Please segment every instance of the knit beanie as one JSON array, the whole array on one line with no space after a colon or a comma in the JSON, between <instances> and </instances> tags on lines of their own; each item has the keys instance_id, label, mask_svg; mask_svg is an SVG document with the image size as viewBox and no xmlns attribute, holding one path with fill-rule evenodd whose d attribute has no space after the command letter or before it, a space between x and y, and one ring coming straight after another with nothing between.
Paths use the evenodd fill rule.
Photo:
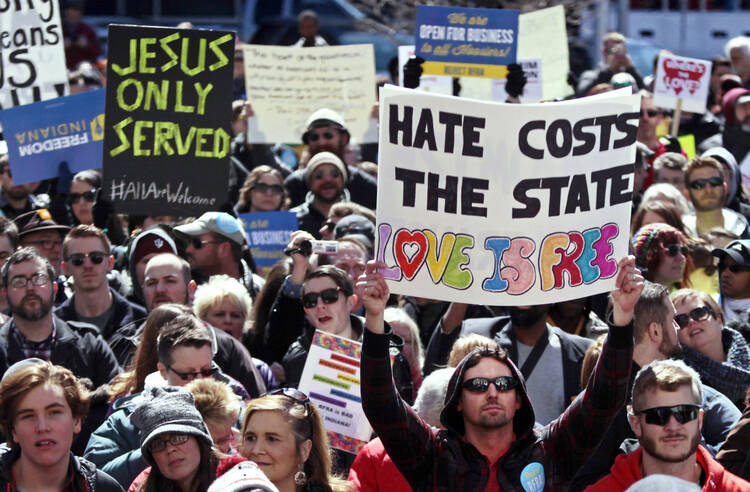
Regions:
<instances>
[{"instance_id":1,"label":"knit beanie","mask_svg":"<svg viewBox=\"0 0 750 492\"><path fill-rule=\"evenodd\" d=\"M316 168L324 164L331 164L338 168L346 182L347 171L346 166L340 158L331 152L319 152L312 157L309 161L305 173L305 180L309 187L309 185Z\"/></svg>"},{"instance_id":2,"label":"knit beanie","mask_svg":"<svg viewBox=\"0 0 750 492\"><path fill-rule=\"evenodd\" d=\"M161 434L170 433L188 434L204 441L209 447L214 444L201 415L194 405L194 398L192 393L182 387L149 387L142 393L141 400L131 415L131 421L140 431L140 446L143 458L151 465L155 465L149 449L150 443Z\"/></svg>"},{"instance_id":3,"label":"knit beanie","mask_svg":"<svg viewBox=\"0 0 750 492\"><path fill-rule=\"evenodd\" d=\"M276 487L265 475L255 463L237 455L233 455L222 459L217 472L218 478L208 487L208 492L239 492L243 491L264 492L279 492ZM225 471L220 470L229 457L229 464L237 462L232 467Z\"/></svg>"},{"instance_id":4,"label":"knit beanie","mask_svg":"<svg viewBox=\"0 0 750 492\"><path fill-rule=\"evenodd\" d=\"M669 232L675 233L680 236L682 235L676 228L664 223L652 223L641 227L635 234L632 240L632 245L635 253L636 261L636 265L642 267L646 265L647 253L653 241L659 234L663 234Z\"/></svg>"}]
</instances>

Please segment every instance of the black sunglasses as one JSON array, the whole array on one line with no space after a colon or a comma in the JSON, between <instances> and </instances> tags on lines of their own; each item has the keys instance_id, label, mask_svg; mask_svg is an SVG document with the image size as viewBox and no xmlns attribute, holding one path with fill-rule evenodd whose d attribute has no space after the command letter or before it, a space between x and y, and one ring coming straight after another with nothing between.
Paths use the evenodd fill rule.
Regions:
<instances>
[{"instance_id":1,"label":"black sunglasses","mask_svg":"<svg viewBox=\"0 0 750 492\"><path fill-rule=\"evenodd\" d=\"M329 140L333 139L336 136L331 132L325 132L321 134L310 132L307 136L307 140L311 142L315 142L322 138Z\"/></svg>"},{"instance_id":2,"label":"black sunglasses","mask_svg":"<svg viewBox=\"0 0 750 492\"><path fill-rule=\"evenodd\" d=\"M705 178L693 180L689 184L690 187L695 190L700 190L704 188L707 184L713 187L717 187L722 186L724 182L723 178L718 176L714 176L714 177L706 179Z\"/></svg>"},{"instance_id":3,"label":"black sunglasses","mask_svg":"<svg viewBox=\"0 0 750 492\"><path fill-rule=\"evenodd\" d=\"M659 113L659 111L655 109L649 109L647 110L641 110L640 113L642 118L645 114L652 118L656 117Z\"/></svg>"},{"instance_id":4,"label":"black sunglasses","mask_svg":"<svg viewBox=\"0 0 750 492\"><path fill-rule=\"evenodd\" d=\"M304 406L308 416L311 415L311 403L309 397L304 393L294 388L284 387L273 390L267 394L271 395L280 395L285 396Z\"/></svg>"},{"instance_id":5,"label":"black sunglasses","mask_svg":"<svg viewBox=\"0 0 750 492\"><path fill-rule=\"evenodd\" d=\"M250 190L256 191L260 193L265 193L270 192L274 194L279 194L283 193L284 189L281 185L275 184L271 185L261 182L257 182Z\"/></svg>"},{"instance_id":6,"label":"black sunglasses","mask_svg":"<svg viewBox=\"0 0 750 492\"><path fill-rule=\"evenodd\" d=\"M636 412L636 415L644 414L646 423L653 425L665 426L669 421L671 416L674 416L678 423L683 424L696 419L699 414L700 406L696 405L677 405L669 407L656 407Z\"/></svg>"},{"instance_id":7,"label":"black sunglasses","mask_svg":"<svg viewBox=\"0 0 750 492\"><path fill-rule=\"evenodd\" d=\"M697 322L705 320L714 315L713 311L709 307L705 306L701 306L692 310L688 313L681 314L675 315L674 319L675 321L681 329L687 327L690 319L692 319Z\"/></svg>"},{"instance_id":8,"label":"black sunglasses","mask_svg":"<svg viewBox=\"0 0 750 492\"><path fill-rule=\"evenodd\" d=\"M167 368L174 373L184 381L191 381L199 377L206 378L212 377L217 371L217 369L214 365L210 368L202 369L196 372L185 372L185 373L177 371L169 365L165 364Z\"/></svg>"},{"instance_id":9,"label":"black sunglasses","mask_svg":"<svg viewBox=\"0 0 750 492\"><path fill-rule=\"evenodd\" d=\"M201 249L204 245L209 244L219 244L227 241L214 241L202 240L198 237L194 237L190 239L190 242L194 249Z\"/></svg>"},{"instance_id":10,"label":"black sunglasses","mask_svg":"<svg viewBox=\"0 0 750 492\"><path fill-rule=\"evenodd\" d=\"M341 171L337 168L335 168L326 173L323 171L316 171L313 175L314 179L318 180L326 178L336 179L341 177L342 175Z\"/></svg>"},{"instance_id":11,"label":"black sunglasses","mask_svg":"<svg viewBox=\"0 0 750 492\"><path fill-rule=\"evenodd\" d=\"M82 199L88 202L94 202L96 197L96 190L91 190L81 193L69 193L67 200L67 204L73 204L78 202Z\"/></svg>"},{"instance_id":12,"label":"black sunglasses","mask_svg":"<svg viewBox=\"0 0 750 492\"><path fill-rule=\"evenodd\" d=\"M469 379L463 382L462 387L467 390L474 393L485 393L489 388L490 383L493 383L497 391L503 392L513 390L518 384L518 379L511 376L499 376L501 377L492 378L478 377Z\"/></svg>"},{"instance_id":13,"label":"black sunglasses","mask_svg":"<svg viewBox=\"0 0 750 492\"><path fill-rule=\"evenodd\" d=\"M687 256L688 252L688 248L684 245L672 244L665 247L667 255L671 257L677 256L678 253L680 253L684 256Z\"/></svg>"},{"instance_id":14,"label":"black sunglasses","mask_svg":"<svg viewBox=\"0 0 750 492\"><path fill-rule=\"evenodd\" d=\"M311 292L307 293L302 296L302 302L304 307L310 309L315 307L318 301L318 297L326 304L333 304L338 300L340 287L325 289L319 292Z\"/></svg>"},{"instance_id":15,"label":"black sunglasses","mask_svg":"<svg viewBox=\"0 0 750 492\"><path fill-rule=\"evenodd\" d=\"M728 265L722 262L719 262L718 267L719 271L728 270L733 273L738 273L743 272L750 271L750 266L745 266L736 264Z\"/></svg>"},{"instance_id":16,"label":"black sunglasses","mask_svg":"<svg viewBox=\"0 0 750 492\"><path fill-rule=\"evenodd\" d=\"M89 258L93 264L97 265L102 263L105 257L110 256L103 252L95 251L88 253L75 253L70 255L66 261L70 262L73 266L79 267L84 264L85 258Z\"/></svg>"}]
</instances>

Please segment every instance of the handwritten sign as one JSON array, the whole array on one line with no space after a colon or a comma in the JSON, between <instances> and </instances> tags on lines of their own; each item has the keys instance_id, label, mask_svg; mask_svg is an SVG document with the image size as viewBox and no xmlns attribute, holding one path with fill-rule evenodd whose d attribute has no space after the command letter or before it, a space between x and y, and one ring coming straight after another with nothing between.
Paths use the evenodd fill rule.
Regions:
<instances>
[{"instance_id":1,"label":"handwritten sign","mask_svg":"<svg viewBox=\"0 0 750 492\"><path fill-rule=\"evenodd\" d=\"M63 161L67 163L70 171L74 173L88 169L101 167L104 130L104 111L105 97L104 88L83 93L7 109L0 112L0 118L8 145L9 160L15 185L58 176L58 165Z\"/></svg>"},{"instance_id":2,"label":"handwritten sign","mask_svg":"<svg viewBox=\"0 0 750 492\"><path fill-rule=\"evenodd\" d=\"M640 95L614 95L557 103L514 105L467 100L386 86L381 91L381 130L378 192L377 257L390 266L382 271L394 293L451 301L507 306L556 302L579 298L613 289L618 260L627 254L636 138L639 116Z\"/></svg>"},{"instance_id":3,"label":"handwritten sign","mask_svg":"<svg viewBox=\"0 0 750 492\"><path fill-rule=\"evenodd\" d=\"M227 199L227 190L229 163L234 34L226 31L111 25L109 29L108 73L104 154L104 184L107 196L118 211L144 215L199 215L206 211L218 209Z\"/></svg>"},{"instance_id":4,"label":"handwritten sign","mask_svg":"<svg viewBox=\"0 0 750 492\"><path fill-rule=\"evenodd\" d=\"M519 17L519 33L517 58L522 59L529 59L540 58L544 73L542 94L544 100L552 100L566 97L573 93L573 89L567 82L569 70L569 59L565 12L562 4L552 7L522 14Z\"/></svg>"},{"instance_id":5,"label":"handwritten sign","mask_svg":"<svg viewBox=\"0 0 750 492\"><path fill-rule=\"evenodd\" d=\"M710 76L712 63L709 61L667 54L660 54L654 84L654 104L659 107L676 109L676 103L678 98L682 100L681 110L701 114L705 112L710 80Z\"/></svg>"},{"instance_id":6,"label":"handwritten sign","mask_svg":"<svg viewBox=\"0 0 750 492\"><path fill-rule=\"evenodd\" d=\"M320 331L315 330L298 389L306 393L320 411L329 439L331 447L355 454L369 441L372 431L361 405L360 363L361 343Z\"/></svg>"},{"instance_id":7,"label":"handwritten sign","mask_svg":"<svg viewBox=\"0 0 750 492\"><path fill-rule=\"evenodd\" d=\"M370 117L376 100L374 74L375 68L373 46L368 44L327 47L303 48L253 45L244 45L244 55L247 99L251 103L255 117L248 119L249 141L255 143L301 143L302 134L306 131L306 120L315 111L322 108L333 109L342 115L351 136L359 142L375 141L377 132L368 132L369 126L377 126L377 121ZM365 134L371 134L373 138L366 138Z\"/></svg>"},{"instance_id":8,"label":"handwritten sign","mask_svg":"<svg viewBox=\"0 0 750 492\"><path fill-rule=\"evenodd\" d=\"M260 268L264 277L278 261L286 256L283 252L289 242L291 234L298 229L298 221L295 213L287 211L279 211L277 212L260 212L240 214L239 218L245 223L247 236L249 240L250 248L256 266Z\"/></svg>"},{"instance_id":9,"label":"handwritten sign","mask_svg":"<svg viewBox=\"0 0 750 492\"><path fill-rule=\"evenodd\" d=\"M63 44L63 37L57 0L44 0L35 2L30 1L4 2L0 3L0 109L4 109L63 96L69 92Z\"/></svg>"},{"instance_id":10,"label":"handwritten sign","mask_svg":"<svg viewBox=\"0 0 750 492\"><path fill-rule=\"evenodd\" d=\"M418 55L426 60L423 66L424 73L460 77L505 78L507 71L506 66L515 62L518 33L518 11L503 9L478 9L417 5L415 45Z\"/></svg>"}]
</instances>

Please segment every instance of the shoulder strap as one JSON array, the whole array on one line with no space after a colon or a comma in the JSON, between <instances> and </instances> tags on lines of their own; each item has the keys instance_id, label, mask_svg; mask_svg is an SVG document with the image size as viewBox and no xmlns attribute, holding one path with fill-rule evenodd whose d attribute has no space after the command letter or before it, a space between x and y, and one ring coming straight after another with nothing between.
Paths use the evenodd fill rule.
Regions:
<instances>
[{"instance_id":1,"label":"shoulder strap","mask_svg":"<svg viewBox=\"0 0 750 492\"><path fill-rule=\"evenodd\" d=\"M529 377L549 343L549 331L547 328L544 333L537 342L522 366L520 370L525 380L528 380Z\"/></svg>"}]
</instances>

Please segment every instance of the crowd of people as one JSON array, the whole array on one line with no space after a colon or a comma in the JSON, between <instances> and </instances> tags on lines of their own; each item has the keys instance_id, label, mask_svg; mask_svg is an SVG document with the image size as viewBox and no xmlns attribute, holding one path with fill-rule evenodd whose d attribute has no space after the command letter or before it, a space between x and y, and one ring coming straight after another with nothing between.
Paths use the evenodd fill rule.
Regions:
<instances>
[{"instance_id":1,"label":"crowd of people","mask_svg":"<svg viewBox=\"0 0 750 492\"><path fill-rule=\"evenodd\" d=\"M376 147L356 144L339 112L321 107L307 118L301 147L249 144L241 43L235 52L235 100L227 203L198 217L135 216L116 213L106 197L98 167L71 175L63 165L57 179L14 185L7 154L0 157L0 257L2 281L0 320L0 485L8 490L197 491L603 490L625 490L642 479L675 490L750 491L750 204L739 167L750 151L750 38L733 38L713 64L706 113L675 115L653 104L653 76L643 77L632 64L621 34L609 33L602 40L603 63L580 76L575 88L576 98L627 86L642 97L634 173L630 255L619 260L615 291L572 301L521 307L484 306L392 295L379 270L387 265L374 260L377 174ZM361 405L375 433L357 455L331 448L319 408L298 388L316 330L361 342ZM300 223L280 261L265 273L254 263L240 213L294 211ZM107 83L93 62L100 54L81 19L82 2L63 1L71 88L85 90ZM300 47L325 45L312 12L300 14ZM679 132L695 137L697 156L689 158L669 129L673 117L680 117ZM507 83L508 102L517 102L526 80L519 66L513 66ZM311 255L306 241L337 241L335 255ZM411 59L402 75L408 88L418 85L421 60Z\"/></svg>"}]
</instances>

